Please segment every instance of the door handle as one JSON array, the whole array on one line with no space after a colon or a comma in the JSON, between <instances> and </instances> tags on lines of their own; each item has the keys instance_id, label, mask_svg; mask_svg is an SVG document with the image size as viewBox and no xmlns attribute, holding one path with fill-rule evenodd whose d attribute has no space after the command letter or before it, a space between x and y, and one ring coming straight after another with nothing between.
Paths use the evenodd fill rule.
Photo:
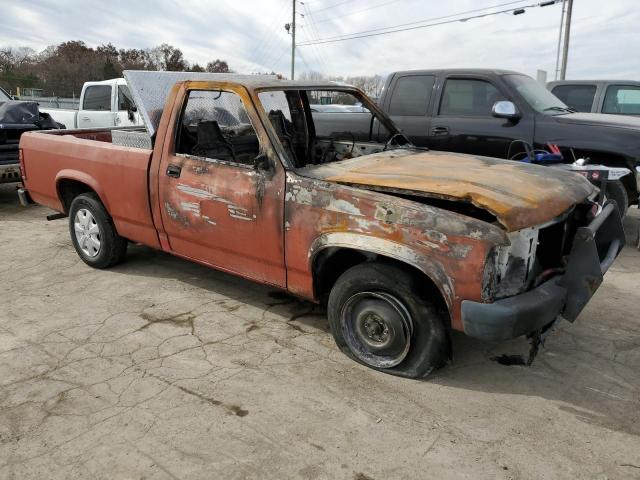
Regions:
<instances>
[{"instance_id":1,"label":"door handle","mask_svg":"<svg viewBox=\"0 0 640 480\"><path fill-rule=\"evenodd\" d=\"M175 178L179 178L181 174L181 166L169 164L167 168L166 173L167 176Z\"/></svg>"},{"instance_id":2,"label":"door handle","mask_svg":"<svg viewBox=\"0 0 640 480\"><path fill-rule=\"evenodd\" d=\"M84 116L80 118L84 121L89 121L91 120L90 117L86 116Z\"/></svg>"},{"instance_id":3,"label":"door handle","mask_svg":"<svg viewBox=\"0 0 640 480\"><path fill-rule=\"evenodd\" d=\"M439 135L448 135L449 133L449 128L444 126L437 126L432 128L432 135L436 136Z\"/></svg>"}]
</instances>

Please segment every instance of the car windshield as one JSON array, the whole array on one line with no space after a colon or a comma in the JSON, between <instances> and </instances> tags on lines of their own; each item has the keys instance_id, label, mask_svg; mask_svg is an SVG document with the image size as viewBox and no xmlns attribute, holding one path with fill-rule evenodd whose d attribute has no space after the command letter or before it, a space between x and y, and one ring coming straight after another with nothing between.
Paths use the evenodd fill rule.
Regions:
<instances>
[{"instance_id":1,"label":"car windshield","mask_svg":"<svg viewBox=\"0 0 640 480\"><path fill-rule=\"evenodd\" d=\"M0 101L9 100L11 100L11 98L4 90L0 88Z\"/></svg>"},{"instance_id":2,"label":"car windshield","mask_svg":"<svg viewBox=\"0 0 640 480\"><path fill-rule=\"evenodd\" d=\"M545 88L542 84L532 78L525 75L513 74L504 75L505 80L518 91L529 105L538 112L549 115L557 115L575 112L575 110L569 107Z\"/></svg>"}]
</instances>

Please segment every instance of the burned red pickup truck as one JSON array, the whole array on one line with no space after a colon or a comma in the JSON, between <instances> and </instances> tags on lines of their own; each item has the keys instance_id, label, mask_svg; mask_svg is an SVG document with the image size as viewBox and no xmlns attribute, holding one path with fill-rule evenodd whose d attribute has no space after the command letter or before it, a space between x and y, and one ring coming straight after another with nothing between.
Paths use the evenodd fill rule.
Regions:
<instances>
[{"instance_id":1,"label":"burned red pickup truck","mask_svg":"<svg viewBox=\"0 0 640 480\"><path fill-rule=\"evenodd\" d=\"M145 129L106 129L27 133L21 138L20 151L24 188L18 192L24 204L34 201L68 215L71 240L83 262L101 269L123 261L128 242L135 242L282 289L309 300L326 304L332 333L340 349L368 367L407 377L424 377L451 358L450 328L480 339L508 339L526 334L536 339L561 317L573 322L598 287L625 242L615 203L597 204L597 189L578 175L537 166L475 156L436 152L414 147L381 110L357 89L328 83L300 83L260 77L182 73L128 72L124 73L145 124ZM317 130L310 107L321 98L339 98L360 102L365 108L346 114L368 117L366 131L341 131L340 125Z\"/></svg>"}]
</instances>

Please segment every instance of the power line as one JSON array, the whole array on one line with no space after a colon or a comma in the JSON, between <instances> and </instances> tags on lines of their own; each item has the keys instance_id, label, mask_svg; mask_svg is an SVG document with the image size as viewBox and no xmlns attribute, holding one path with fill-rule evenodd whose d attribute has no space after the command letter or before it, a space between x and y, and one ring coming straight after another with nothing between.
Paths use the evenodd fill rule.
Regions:
<instances>
[{"instance_id":1,"label":"power line","mask_svg":"<svg viewBox=\"0 0 640 480\"><path fill-rule=\"evenodd\" d=\"M403 28L398 28L407 25L414 25L426 22L432 22L436 20L454 17L471 12L470 11L439 17L382 28L329 37L321 38L314 42L306 42L298 44L300 46L306 46L314 44L320 44L331 43L355 39L389 34L425 28L458 22L463 22L474 19L481 18L504 13L511 13L521 9L552 5L557 3L561 0L550 0L550 1L527 5L466 17L434 23L429 23L425 25L420 25ZM497 8L497 6L474 10L477 11L482 11L490 9ZM525 0L520 0L501 5L520 3Z\"/></svg>"},{"instance_id":2,"label":"power line","mask_svg":"<svg viewBox=\"0 0 640 480\"><path fill-rule=\"evenodd\" d=\"M302 4L307 15L306 17L302 16L307 20L310 29L309 33L313 42L319 40L320 36L315 25L315 20L312 13L306 4ZM318 59L323 68L327 74L328 66L328 62L322 49L315 45L313 47L314 53ZM306 31L304 35L307 35Z\"/></svg>"},{"instance_id":3,"label":"power line","mask_svg":"<svg viewBox=\"0 0 640 480\"><path fill-rule=\"evenodd\" d=\"M282 39L280 33L282 26L286 21L288 17L289 7L288 1L286 0L281 4L281 8L272 20L267 29L269 33L254 52L253 57L257 62L267 66L269 65L269 59L274 57L277 50L278 45Z\"/></svg>"},{"instance_id":4,"label":"power line","mask_svg":"<svg viewBox=\"0 0 640 480\"><path fill-rule=\"evenodd\" d=\"M315 13L322 11L324 11L344 4L349 3L354 0L344 0L342 1L325 7L315 10Z\"/></svg>"},{"instance_id":5,"label":"power line","mask_svg":"<svg viewBox=\"0 0 640 480\"><path fill-rule=\"evenodd\" d=\"M461 15L487 11L502 7L525 2L526 0L515 0L495 5L479 8L438 17L433 17L426 19L396 25L388 27L384 27L347 34L338 35L330 37L326 37L323 39L331 39L354 35L377 32L408 26L416 25L429 22L457 17Z\"/></svg>"},{"instance_id":6,"label":"power line","mask_svg":"<svg viewBox=\"0 0 640 480\"><path fill-rule=\"evenodd\" d=\"M385 2L375 5L362 9L348 13L339 15L340 16L325 17L315 21L316 24L324 23L338 19L350 16L367 11L381 7L389 4L397 2L401 0L390 0Z\"/></svg>"}]
</instances>

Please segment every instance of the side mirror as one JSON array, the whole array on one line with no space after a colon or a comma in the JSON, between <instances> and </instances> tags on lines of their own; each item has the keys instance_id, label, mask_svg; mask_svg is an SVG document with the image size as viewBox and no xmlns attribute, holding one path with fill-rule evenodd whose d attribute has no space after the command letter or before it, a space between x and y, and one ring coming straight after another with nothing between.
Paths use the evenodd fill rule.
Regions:
<instances>
[{"instance_id":1,"label":"side mirror","mask_svg":"<svg viewBox=\"0 0 640 480\"><path fill-rule=\"evenodd\" d=\"M270 168L271 164L268 156L264 153L260 153L254 160L254 169L257 171L266 171L270 170Z\"/></svg>"},{"instance_id":2,"label":"side mirror","mask_svg":"<svg viewBox=\"0 0 640 480\"><path fill-rule=\"evenodd\" d=\"M12 98L12 100L20 100L18 96L17 95L13 95Z\"/></svg>"},{"instance_id":3,"label":"side mirror","mask_svg":"<svg viewBox=\"0 0 640 480\"><path fill-rule=\"evenodd\" d=\"M493 105L492 110L492 115L497 118L503 118L511 120L516 120L520 118L520 115L514 103L510 101L498 101Z\"/></svg>"}]
</instances>

